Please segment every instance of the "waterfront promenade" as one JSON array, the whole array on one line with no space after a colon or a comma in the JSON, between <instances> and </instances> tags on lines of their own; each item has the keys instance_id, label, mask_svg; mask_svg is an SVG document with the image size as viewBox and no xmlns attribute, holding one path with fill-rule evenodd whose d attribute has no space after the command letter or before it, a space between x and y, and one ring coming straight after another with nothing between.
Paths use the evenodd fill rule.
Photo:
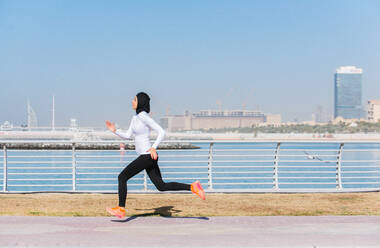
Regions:
<instances>
[{"instance_id":1,"label":"waterfront promenade","mask_svg":"<svg viewBox=\"0 0 380 248\"><path fill-rule=\"evenodd\" d=\"M110 217L38 217L0 216L0 247L380 247L380 216L295 216L229 217L146 217L135 215L122 220Z\"/></svg>"}]
</instances>

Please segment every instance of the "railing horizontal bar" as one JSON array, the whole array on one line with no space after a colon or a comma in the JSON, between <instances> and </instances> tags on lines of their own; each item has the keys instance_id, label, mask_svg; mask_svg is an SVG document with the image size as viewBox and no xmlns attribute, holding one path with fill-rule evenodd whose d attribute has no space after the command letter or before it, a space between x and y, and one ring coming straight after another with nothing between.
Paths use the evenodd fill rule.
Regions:
<instances>
[{"instance_id":1,"label":"railing horizontal bar","mask_svg":"<svg viewBox=\"0 0 380 248\"><path fill-rule=\"evenodd\" d=\"M380 152L380 150L372 149L344 149L344 152Z\"/></svg>"},{"instance_id":2,"label":"railing horizontal bar","mask_svg":"<svg viewBox=\"0 0 380 248\"><path fill-rule=\"evenodd\" d=\"M82 172L78 172L77 175L118 175L119 173L120 172L110 173L106 172L102 173L90 173ZM165 172L165 174L206 174L209 172Z\"/></svg>"},{"instance_id":3,"label":"railing horizontal bar","mask_svg":"<svg viewBox=\"0 0 380 248\"><path fill-rule=\"evenodd\" d=\"M282 161L281 156L280 154L279 159L280 157L279 162L284 163L284 162L293 163L335 163L338 161L334 160L325 160L321 161L317 159L301 160L283 160Z\"/></svg>"},{"instance_id":4,"label":"railing horizontal bar","mask_svg":"<svg viewBox=\"0 0 380 248\"><path fill-rule=\"evenodd\" d=\"M213 168L273 168L273 165L269 166L213 166Z\"/></svg>"},{"instance_id":5,"label":"railing horizontal bar","mask_svg":"<svg viewBox=\"0 0 380 248\"><path fill-rule=\"evenodd\" d=\"M283 157L306 157L310 155L304 154L305 155L291 154L292 155L287 154L281 154L278 156ZM311 156L320 157L337 157L337 155L329 155L325 154L327 155L321 154L310 154Z\"/></svg>"},{"instance_id":6,"label":"railing horizontal bar","mask_svg":"<svg viewBox=\"0 0 380 248\"><path fill-rule=\"evenodd\" d=\"M8 161L8 164L71 164L71 161Z\"/></svg>"},{"instance_id":7,"label":"railing horizontal bar","mask_svg":"<svg viewBox=\"0 0 380 248\"><path fill-rule=\"evenodd\" d=\"M380 165L372 165L374 166L367 165L355 166L347 165L342 166L345 168L380 168Z\"/></svg>"},{"instance_id":8,"label":"railing horizontal bar","mask_svg":"<svg viewBox=\"0 0 380 248\"><path fill-rule=\"evenodd\" d=\"M177 155L162 155L158 156L162 159L163 158L175 157L177 158L184 157L206 157L207 159L208 155L209 154L189 154L191 155L183 154L179 154Z\"/></svg>"},{"instance_id":9,"label":"railing horizontal bar","mask_svg":"<svg viewBox=\"0 0 380 248\"><path fill-rule=\"evenodd\" d=\"M350 174L354 173L356 174L371 173L380 173L380 170L376 171L342 171L342 174L346 173L350 173Z\"/></svg>"},{"instance_id":10,"label":"railing horizontal bar","mask_svg":"<svg viewBox=\"0 0 380 248\"><path fill-rule=\"evenodd\" d=\"M208 172L206 171L201 172L197 171L199 172L163 172L163 174L208 174Z\"/></svg>"},{"instance_id":11,"label":"railing horizontal bar","mask_svg":"<svg viewBox=\"0 0 380 248\"><path fill-rule=\"evenodd\" d=\"M279 151L282 152L287 151L285 152L292 151L311 152L337 152L340 150L338 149L290 149L284 148Z\"/></svg>"},{"instance_id":12,"label":"railing horizontal bar","mask_svg":"<svg viewBox=\"0 0 380 248\"><path fill-rule=\"evenodd\" d=\"M213 172L213 174L228 174L226 173L231 174L260 174L273 173L273 171L266 171L268 172L262 171L249 171L235 172L228 171L224 172ZM166 171L165 173L167 173Z\"/></svg>"},{"instance_id":13,"label":"railing horizontal bar","mask_svg":"<svg viewBox=\"0 0 380 248\"><path fill-rule=\"evenodd\" d=\"M10 175L37 175L35 174L42 175L57 175L57 173L53 173L37 172L34 172L30 173L7 173ZM59 173L59 175L72 175L72 173Z\"/></svg>"},{"instance_id":14,"label":"railing horizontal bar","mask_svg":"<svg viewBox=\"0 0 380 248\"><path fill-rule=\"evenodd\" d=\"M328 182L296 182L298 183L292 182L279 182L279 184L285 185L289 184L296 185L306 185L304 184L309 185L315 184L322 185L336 185L336 182L326 183Z\"/></svg>"},{"instance_id":15,"label":"railing horizontal bar","mask_svg":"<svg viewBox=\"0 0 380 248\"><path fill-rule=\"evenodd\" d=\"M130 157L134 158L137 156L133 155L78 155L75 157L80 158L123 158Z\"/></svg>"},{"instance_id":16,"label":"railing horizontal bar","mask_svg":"<svg viewBox=\"0 0 380 248\"><path fill-rule=\"evenodd\" d=\"M18 166L16 167L8 167L8 169L39 169L37 170L42 169L71 169L71 167L27 167L29 166L23 167Z\"/></svg>"},{"instance_id":17,"label":"railing horizontal bar","mask_svg":"<svg viewBox=\"0 0 380 248\"><path fill-rule=\"evenodd\" d=\"M366 179L372 179L370 178L379 179L380 177L380 176L367 176L363 177L359 176L360 177L341 177L344 179L353 179L357 178Z\"/></svg>"},{"instance_id":18,"label":"railing horizontal bar","mask_svg":"<svg viewBox=\"0 0 380 248\"><path fill-rule=\"evenodd\" d=\"M380 184L380 182L343 182L343 184Z\"/></svg>"},{"instance_id":19,"label":"railing horizontal bar","mask_svg":"<svg viewBox=\"0 0 380 248\"><path fill-rule=\"evenodd\" d=\"M273 179L272 175L271 177L214 177L213 179L217 180L219 179L228 180L241 179L239 180L250 179Z\"/></svg>"},{"instance_id":20,"label":"railing horizontal bar","mask_svg":"<svg viewBox=\"0 0 380 248\"><path fill-rule=\"evenodd\" d=\"M121 169L125 167L126 166L112 167L108 167L98 166L100 167L92 166L87 166L89 167L82 166L78 166L75 168L80 169Z\"/></svg>"},{"instance_id":21,"label":"railing horizontal bar","mask_svg":"<svg viewBox=\"0 0 380 248\"><path fill-rule=\"evenodd\" d=\"M132 161L77 161L77 164L118 164L122 163L123 164L131 162ZM184 161L179 160L175 161L160 161L160 163L207 163L207 161L206 160L202 161Z\"/></svg>"},{"instance_id":22,"label":"railing horizontal bar","mask_svg":"<svg viewBox=\"0 0 380 248\"><path fill-rule=\"evenodd\" d=\"M9 185L7 186L14 187L67 187L72 185L70 184L60 184L55 185L41 184L42 185L38 184L34 184L36 185L30 184L31 185L25 184L27 185Z\"/></svg>"},{"instance_id":23,"label":"railing horizontal bar","mask_svg":"<svg viewBox=\"0 0 380 248\"><path fill-rule=\"evenodd\" d=\"M336 179L336 177L278 177L281 179Z\"/></svg>"},{"instance_id":24,"label":"railing horizontal bar","mask_svg":"<svg viewBox=\"0 0 380 248\"><path fill-rule=\"evenodd\" d=\"M335 168L335 165L325 166L316 165L312 166L302 165L294 166L290 166L280 165L277 167L282 168Z\"/></svg>"},{"instance_id":25,"label":"railing horizontal bar","mask_svg":"<svg viewBox=\"0 0 380 248\"><path fill-rule=\"evenodd\" d=\"M76 164L124 164L132 162L130 161L82 161L78 160L77 159Z\"/></svg>"},{"instance_id":26,"label":"railing horizontal bar","mask_svg":"<svg viewBox=\"0 0 380 248\"><path fill-rule=\"evenodd\" d=\"M114 177L115 178L77 178L77 181L94 181L98 180L101 181L105 181L109 180L110 181L114 181L118 179ZM132 178L127 181L142 180L143 180L143 178Z\"/></svg>"},{"instance_id":27,"label":"railing horizontal bar","mask_svg":"<svg viewBox=\"0 0 380 248\"><path fill-rule=\"evenodd\" d=\"M177 177L173 178L166 177L162 179L165 181L166 180L195 180L195 179L194 177L188 178L184 178L180 177L182 178ZM197 180L205 180L209 179L207 177L203 178L200 178L196 177Z\"/></svg>"},{"instance_id":28,"label":"railing horizontal bar","mask_svg":"<svg viewBox=\"0 0 380 248\"><path fill-rule=\"evenodd\" d=\"M71 149L65 150L54 150L44 149L46 150L40 149L19 149L15 150L11 149L13 150L8 151L12 153L25 152L33 152L33 153L35 152L39 153L46 152L63 153L71 152ZM22 143L30 143L29 141L24 141L26 142L19 142ZM10 143L18 143L13 141ZM34 142L30 142L32 143ZM93 149L92 151L94 151Z\"/></svg>"},{"instance_id":29,"label":"railing horizontal bar","mask_svg":"<svg viewBox=\"0 0 380 248\"><path fill-rule=\"evenodd\" d=\"M280 170L279 175L282 174L333 174L331 173L335 174L337 172L335 171L281 171Z\"/></svg>"},{"instance_id":30,"label":"railing horizontal bar","mask_svg":"<svg viewBox=\"0 0 380 248\"><path fill-rule=\"evenodd\" d=\"M227 154L219 155L216 154L212 156L215 157L272 157L273 159L274 155L258 155L244 154L238 155L240 154Z\"/></svg>"},{"instance_id":31,"label":"railing horizontal bar","mask_svg":"<svg viewBox=\"0 0 380 248\"><path fill-rule=\"evenodd\" d=\"M219 185L273 185L273 183L214 183L212 184Z\"/></svg>"},{"instance_id":32,"label":"railing horizontal bar","mask_svg":"<svg viewBox=\"0 0 380 248\"><path fill-rule=\"evenodd\" d=\"M82 187L86 186L91 187L106 186L118 186L118 184L77 184L77 186L81 186ZM143 186L143 184L128 184L128 186Z\"/></svg>"},{"instance_id":33,"label":"railing horizontal bar","mask_svg":"<svg viewBox=\"0 0 380 248\"><path fill-rule=\"evenodd\" d=\"M342 162L347 163L356 163L360 162L365 163L363 162L367 163L372 162L370 163L375 162L380 162L380 160L342 160Z\"/></svg>"},{"instance_id":34,"label":"railing horizontal bar","mask_svg":"<svg viewBox=\"0 0 380 248\"><path fill-rule=\"evenodd\" d=\"M72 178L64 179L59 178L53 179L55 178L51 179L37 179L33 178L33 179L26 178L24 179L8 179L8 181L72 181Z\"/></svg>"},{"instance_id":35,"label":"railing horizontal bar","mask_svg":"<svg viewBox=\"0 0 380 248\"><path fill-rule=\"evenodd\" d=\"M273 165L273 160L213 160L213 163L245 163L243 162L250 163L272 163Z\"/></svg>"},{"instance_id":36,"label":"railing horizontal bar","mask_svg":"<svg viewBox=\"0 0 380 248\"><path fill-rule=\"evenodd\" d=\"M157 149L157 150L160 154L170 152L179 152L177 151L184 152L189 152L187 153L196 152L208 152L208 149L202 148L198 149Z\"/></svg>"},{"instance_id":37,"label":"railing horizontal bar","mask_svg":"<svg viewBox=\"0 0 380 248\"><path fill-rule=\"evenodd\" d=\"M129 155L131 156L123 155L104 155L84 156L78 155L77 158L136 158L136 155ZM208 157L208 155L206 154L189 154L191 155L184 154L181 154L177 155L161 155L158 157L163 158L171 158L176 157L174 158L187 157Z\"/></svg>"},{"instance_id":38,"label":"railing horizontal bar","mask_svg":"<svg viewBox=\"0 0 380 248\"><path fill-rule=\"evenodd\" d=\"M190 161L184 161L180 160L172 161L166 160L162 161L162 160L158 162L160 163L205 163L203 164L207 165L207 160L202 160L196 161L198 160Z\"/></svg>"},{"instance_id":39,"label":"railing horizontal bar","mask_svg":"<svg viewBox=\"0 0 380 248\"><path fill-rule=\"evenodd\" d=\"M212 162L221 163L241 163L245 162L250 163L273 163L273 160L215 160ZM279 162L284 163L284 162L301 163L336 163L335 159L334 161L322 160L324 161L316 160L281 160L281 156L279 156L280 158Z\"/></svg>"},{"instance_id":40,"label":"railing horizontal bar","mask_svg":"<svg viewBox=\"0 0 380 248\"><path fill-rule=\"evenodd\" d=\"M96 173L94 172L90 173L92 172L85 173L87 172L78 172L75 174L80 175L117 175L121 172L98 172Z\"/></svg>"},{"instance_id":41,"label":"railing horizontal bar","mask_svg":"<svg viewBox=\"0 0 380 248\"><path fill-rule=\"evenodd\" d=\"M214 152L219 152L224 151L222 152L229 151L273 151L274 153L275 149L276 148L268 148L270 149L265 148L263 149L213 149Z\"/></svg>"},{"instance_id":42,"label":"railing horizontal bar","mask_svg":"<svg viewBox=\"0 0 380 248\"><path fill-rule=\"evenodd\" d=\"M40 156L29 155L21 156L15 155L6 156L9 158L71 158L71 156L65 155L67 156L59 155L60 156L54 155L48 155L44 156L46 155Z\"/></svg>"},{"instance_id":43,"label":"railing horizontal bar","mask_svg":"<svg viewBox=\"0 0 380 248\"><path fill-rule=\"evenodd\" d=\"M77 169L120 169L126 167L124 166L116 167L112 167L94 166L78 166ZM207 169L207 166L189 166L185 167L173 166L159 166L160 169L166 169L170 168L177 169L187 169L198 168Z\"/></svg>"},{"instance_id":44,"label":"railing horizontal bar","mask_svg":"<svg viewBox=\"0 0 380 248\"><path fill-rule=\"evenodd\" d=\"M132 154L127 156L136 156L135 154L135 150L133 149L128 149L122 150L118 149L104 150L85 149L80 149L82 150L76 150L77 155L78 154L82 153L97 152L115 153L119 152L125 152L125 154ZM71 151L70 149L69 151Z\"/></svg>"},{"instance_id":45,"label":"railing horizontal bar","mask_svg":"<svg viewBox=\"0 0 380 248\"><path fill-rule=\"evenodd\" d=\"M207 169L207 168L206 164L205 166L189 166L185 167L175 166L159 166L159 168L166 169L172 168L179 169L189 169L198 168Z\"/></svg>"}]
</instances>

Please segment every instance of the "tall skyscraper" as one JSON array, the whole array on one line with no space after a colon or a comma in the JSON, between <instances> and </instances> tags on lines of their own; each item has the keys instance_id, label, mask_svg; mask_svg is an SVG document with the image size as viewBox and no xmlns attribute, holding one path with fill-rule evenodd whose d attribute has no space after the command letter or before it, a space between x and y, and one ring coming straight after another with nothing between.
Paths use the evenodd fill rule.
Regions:
<instances>
[{"instance_id":1,"label":"tall skyscraper","mask_svg":"<svg viewBox=\"0 0 380 248\"><path fill-rule=\"evenodd\" d=\"M359 119L363 117L362 98L362 69L354 66L345 66L337 69L335 75L335 86L334 109L334 118L338 117L342 117L345 119Z\"/></svg>"}]
</instances>

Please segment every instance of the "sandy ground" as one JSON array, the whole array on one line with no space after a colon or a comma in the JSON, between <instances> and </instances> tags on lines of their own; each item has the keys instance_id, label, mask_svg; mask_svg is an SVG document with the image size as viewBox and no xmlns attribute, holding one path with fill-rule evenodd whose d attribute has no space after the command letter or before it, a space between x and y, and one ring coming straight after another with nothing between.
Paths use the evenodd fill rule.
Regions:
<instances>
[{"instance_id":1,"label":"sandy ground","mask_svg":"<svg viewBox=\"0 0 380 248\"><path fill-rule=\"evenodd\" d=\"M207 194L205 202L193 194L172 194L168 193L148 194L129 194L126 207L128 216L167 216L188 217L211 216L311 216L334 215L380 215L380 192L372 192L368 193L318 193L296 194L272 194L268 193L246 194ZM39 193L37 194L0 194L0 215L13 216L108 216L104 208L116 206L118 202L118 194L79 194L57 193Z\"/></svg>"}]
</instances>

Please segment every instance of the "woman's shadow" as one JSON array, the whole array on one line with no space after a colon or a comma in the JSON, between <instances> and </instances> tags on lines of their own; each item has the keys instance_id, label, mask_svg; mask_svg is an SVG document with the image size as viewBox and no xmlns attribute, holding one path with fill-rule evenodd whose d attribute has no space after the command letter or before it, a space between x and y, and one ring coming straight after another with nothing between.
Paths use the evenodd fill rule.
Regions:
<instances>
[{"instance_id":1,"label":"woman's shadow","mask_svg":"<svg viewBox=\"0 0 380 248\"><path fill-rule=\"evenodd\" d=\"M209 218L207 217L172 217L173 213L177 213L182 212L181 210L177 210L172 206L165 206L163 207L156 208L150 209L135 209L138 210L153 210L153 212L149 213L148 213L133 215L124 220L111 220L114 222L128 222L135 219L139 217L156 216L158 216L166 218L179 218L192 219L209 220Z\"/></svg>"}]
</instances>

